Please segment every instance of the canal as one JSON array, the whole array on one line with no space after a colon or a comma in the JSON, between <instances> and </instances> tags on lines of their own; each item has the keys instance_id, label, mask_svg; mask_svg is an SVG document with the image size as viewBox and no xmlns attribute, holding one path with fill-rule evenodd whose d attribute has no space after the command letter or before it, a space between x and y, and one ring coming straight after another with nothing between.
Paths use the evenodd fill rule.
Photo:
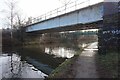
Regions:
<instances>
[{"instance_id":1,"label":"canal","mask_svg":"<svg viewBox=\"0 0 120 80\"><path fill-rule=\"evenodd\" d=\"M2 51L0 55L0 71L1 69L0 76L1 74L0 79L3 78L44 78L46 77L56 68L63 62L68 59L74 57L74 55L75 55L90 43L95 42L98 40L97 31L95 30L82 31L84 30L80 31L74 31L68 32L54 33L48 34L48 33L40 35L42 36L36 37L33 41L33 38L30 39L30 37L26 39L26 42L22 45L24 46L18 47L13 45L12 47L2 47Z\"/></svg>"}]
</instances>

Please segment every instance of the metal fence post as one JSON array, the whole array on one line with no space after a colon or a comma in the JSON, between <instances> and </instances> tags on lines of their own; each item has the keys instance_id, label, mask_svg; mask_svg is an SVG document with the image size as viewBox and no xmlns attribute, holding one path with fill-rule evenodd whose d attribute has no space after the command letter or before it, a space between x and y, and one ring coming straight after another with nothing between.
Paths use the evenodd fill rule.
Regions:
<instances>
[{"instance_id":1,"label":"metal fence post","mask_svg":"<svg viewBox=\"0 0 120 80\"><path fill-rule=\"evenodd\" d=\"M58 15L58 7L57 9L57 17Z\"/></svg>"},{"instance_id":2,"label":"metal fence post","mask_svg":"<svg viewBox=\"0 0 120 80\"><path fill-rule=\"evenodd\" d=\"M45 15L45 21L46 19L46 13Z\"/></svg>"},{"instance_id":3,"label":"metal fence post","mask_svg":"<svg viewBox=\"0 0 120 80\"><path fill-rule=\"evenodd\" d=\"M75 11L77 6L77 5L75 0Z\"/></svg>"}]
</instances>

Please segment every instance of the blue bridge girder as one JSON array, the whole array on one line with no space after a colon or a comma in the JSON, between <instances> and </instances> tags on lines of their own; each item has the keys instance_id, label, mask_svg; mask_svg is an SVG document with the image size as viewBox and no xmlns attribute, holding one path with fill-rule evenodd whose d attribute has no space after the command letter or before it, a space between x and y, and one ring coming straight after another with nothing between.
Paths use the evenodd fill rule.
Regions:
<instances>
[{"instance_id":1,"label":"blue bridge girder","mask_svg":"<svg viewBox=\"0 0 120 80\"><path fill-rule=\"evenodd\" d=\"M67 27L81 24L85 24L98 22L102 20L103 20L103 2L102 2L89 6L85 7L71 12L64 14L51 18L35 23L27 26L26 31L27 32L32 32L44 30L58 28L63 27Z\"/></svg>"}]
</instances>

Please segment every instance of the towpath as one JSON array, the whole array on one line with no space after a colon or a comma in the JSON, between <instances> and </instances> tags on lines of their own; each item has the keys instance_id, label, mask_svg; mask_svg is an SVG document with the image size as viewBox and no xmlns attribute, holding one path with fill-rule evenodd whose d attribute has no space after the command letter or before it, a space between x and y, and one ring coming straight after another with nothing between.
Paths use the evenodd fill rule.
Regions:
<instances>
[{"instance_id":1,"label":"towpath","mask_svg":"<svg viewBox=\"0 0 120 80\"><path fill-rule=\"evenodd\" d=\"M76 76L75 74L75 78L99 78L98 74L96 70L95 60L95 56L97 48L97 44L99 43L96 42L92 43L86 48L84 50L80 55L76 61L75 60L75 64L74 67L75 65L73 73L75 70Z\"/></svg>"}]
</instances>

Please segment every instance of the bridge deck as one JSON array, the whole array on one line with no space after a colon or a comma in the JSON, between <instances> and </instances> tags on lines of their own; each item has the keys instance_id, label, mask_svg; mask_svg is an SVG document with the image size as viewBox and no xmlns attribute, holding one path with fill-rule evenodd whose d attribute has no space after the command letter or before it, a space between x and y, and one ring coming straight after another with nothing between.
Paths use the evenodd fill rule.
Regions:
<instances>
[{"instance_id":1,"label":"bridge deck","mask_svg":"<svg viewBox=\"0 0 120 80\"><path fill-rule=\"evenodd\" d=\"M84 24L97 22L103 20L103 4L102 2L100 3L86 7L75 11L69 12L69 13L58 16L48 19L45 20L34 24L28 26L26 30L26 32L30 32L39 31L47 29L50 29L62 27L68 27L72 26L76 25L75 26L79 24Z\"/></svg>"}]
</instances>

